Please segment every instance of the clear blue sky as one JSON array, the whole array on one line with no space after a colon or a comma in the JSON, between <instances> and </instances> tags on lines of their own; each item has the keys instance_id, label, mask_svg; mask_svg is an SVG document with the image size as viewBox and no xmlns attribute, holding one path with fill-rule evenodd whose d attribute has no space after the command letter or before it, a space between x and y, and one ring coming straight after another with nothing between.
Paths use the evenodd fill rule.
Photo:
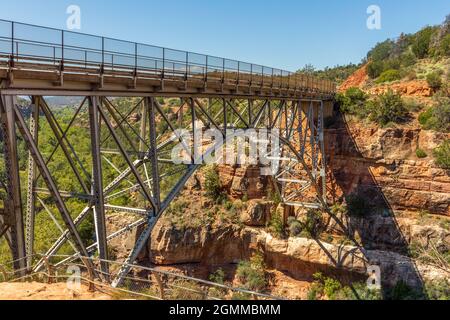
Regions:
<instances>
[{"instance_id":1,"label":"clear blue sky","mask_svg":"<svg viewBox=\"0 0 450 320\"><path fill-rule=\"evenodd\" d=\"M100 0L0 0L0 18L65 29L67 20L66 8L72 4L80 6L82 13L82 32L95 34L241 60L294 71L309 63L319 68L352 62L359 62L374 44L389 37L396 37L402 32L414 32L426 25L440 24L450 12L450 0L244 0L128 0L124 1ZM366 25L367 16L366 9L371 3L381 7L382 19L382 30L367 30Z\"/></svg>"}]
</instances>

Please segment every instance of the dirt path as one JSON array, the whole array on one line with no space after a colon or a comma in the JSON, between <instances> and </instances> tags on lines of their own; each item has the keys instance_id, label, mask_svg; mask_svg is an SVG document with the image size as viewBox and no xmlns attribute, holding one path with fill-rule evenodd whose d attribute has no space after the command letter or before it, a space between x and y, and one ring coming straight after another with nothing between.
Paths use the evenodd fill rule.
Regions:
<instances>
[{"instance_id":1,"label":"dirt path","mask_svg":"<svg viewBox=\"0 0 450 320\"><path fill-rule=\"evenodd\" d=\"M67 287L66 283L47 284L34 282L28 282L24 283L0 283L0 300L111 300L110 296L100 291L93 292L89 292L87 287L83 286L78 290L72 290Z\"/></svg>"}]
</instances>

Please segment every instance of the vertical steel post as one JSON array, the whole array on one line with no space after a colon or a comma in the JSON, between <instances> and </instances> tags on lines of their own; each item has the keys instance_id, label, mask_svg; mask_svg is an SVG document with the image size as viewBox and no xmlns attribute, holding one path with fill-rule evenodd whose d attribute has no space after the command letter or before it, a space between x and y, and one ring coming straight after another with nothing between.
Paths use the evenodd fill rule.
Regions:
<instances>
[{"instance_id":1,"label":"vertical steel post","mask_svg":"<svg viewBox=\"0 0 450 320\"><path fill-rule=\"evenodd\" d=\"M318 125L319 137L321 153L322 158L321 161L321 167L322 189L322 196L325 203L327 202L327 198L326 177L326 156L325 151L324 130L324 104L322 100L320 103L318 119Z\"/></svg>"},{"instance_id":2,"label":"vertical steel post","mask_svg":"<svg viewBox=\"0 0 450 320\"><path fill-rule=\"evenodd\" d=\"M156 123L155 104L154 97L146 98L144 103L146 106L147 111L149 120L149 128L150 144L149 157L151 162L152 172L152 187L153 197L155 202L156 208L154 213L155 217L157 215L161 204L160 189L159 171L158 164L157 155L158 157L157 148L157 140Z\"/></svg>"},{"instance_id":3,"label":"vertical steel post","mask_svg":"<svg viewBox=\"0 0 450 320\"><path fill-rule=\"evenodd\" d=\"M91 137L91 149L93 165L92 198L94 206L94 218L96 233L97 243L102 273L104 278L109 282L109 264L104 260L108 260L107 241L105 216L102 169L100 150L100 145L99 110L98 112L99 104L99 98L95 96L96 97L89 97L89 114Z\"/></svg>"},{"instance_id":4,"label":"vertical steel post","mask_svg":"<svg viewBox=\"0 0 450 320\"><path fill-rule=\"evenodd\" d=\"M7 201L5 208L7 212L8 218L7 222L10 226L8 232L10 240L10 245L14 261L14 269L17 270L19 275L24 275L26 266L26 260L25 262L26 253L24 232L21 195L20 186L19 163L17 148L17 142L14 107L15 97L9 95L0 97L0 115L3 134L4 146L5 167L7 179L6 183L7 187Z\"/></svg>"},{"instance_id":5,"label":"vertical steel post","mask_svg":"<svg viewBox=\"0 0 450 320\"><path fill-rule=\"evenodd\" d=\"M36 165L30 150L28 153L28 162L27 183L26 218L25 222L26 230L25 237L26 235L26 243L27 265L28 270L31 270L34 250L34 235L35 213L35 202L36 200L34 190L36 182ZM31 135L38 145L39 116L40 97L33 96L32 99L32 114L29 121Z\"/></svg>"},{"instance_id":6,"label":"vertical steel post","mask_svg":"<svg viewBox=\"0 0 450 320\"><path fill-rule=\"evenodd\" d=\"M146 150L145 149L145 138L147 129L146 125L147 121L147 119L148 101L146 101L147 98L142 101L141 117L140 128L140 137L141 137L139 145L139 157L141 160L144 156Z\"/></svg>"}]
</instances>

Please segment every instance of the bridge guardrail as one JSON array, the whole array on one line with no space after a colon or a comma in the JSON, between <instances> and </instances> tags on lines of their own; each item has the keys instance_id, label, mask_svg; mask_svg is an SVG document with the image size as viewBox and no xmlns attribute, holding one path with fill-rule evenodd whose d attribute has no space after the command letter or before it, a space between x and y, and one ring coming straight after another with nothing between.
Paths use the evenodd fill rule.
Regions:
<instances>
[{"instance_id":1,"label":"bridge guardrail","mask_svg":"<svg viewBox=\"0 0 450 320\"><path fill-rule=\"evenodd\" d=\"M25 61L52 65L86 67L94 67L101 70L130 71L154 75L163 79L167 77L181 77L185 79L199 79L204 81L211 79L226 83L239 84L246 83L250 85L286 89L306 90L319 93L332 94L336 91L335 84L331 81L319 79L312 76L240 61L161 47L75 32L4 20L0 20L0 56L11 61L11 63Z\"/></svg>"}]
</instances>

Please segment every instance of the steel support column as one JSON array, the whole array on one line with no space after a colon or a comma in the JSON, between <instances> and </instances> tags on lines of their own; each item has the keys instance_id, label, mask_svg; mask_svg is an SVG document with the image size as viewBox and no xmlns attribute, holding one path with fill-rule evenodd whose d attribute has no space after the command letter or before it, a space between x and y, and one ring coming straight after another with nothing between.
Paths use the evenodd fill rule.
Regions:
<instances>
[{"instance_id":1,"label":"steel support column","mask_svg":"<svg viewBox=\"0 0 450 320\"><path fill-rule=\"evenodd\" d=\"M156 215L158 214L161 202L159 173L158 162L157 142L156 123L155 117L156 113L155 99L152 97L146 98L144 104L148 114L149 122L149 130L150 146L149 155L151 167L152 179L152 185L153 197L156 205L155 214Z\"/></svg>"},{"instance_id":2,"label":"steel support column","mask_svg":"<svg viewBox=\"0 0 450 320\"><path fill-rule=\"evenodd\" d=\"M100 149L100 127L99 129L100 122L98 109L99 99L98 97L89 97L89 114L91 137L91 149L93 165L93 170L92 175L93 179L92 184L92 200L96 233L98 253L101 260L101 270L105 280L109 281L109 267L107 262L102 260L108 260L107 241L105 213L104 200L102 167Z\"/></svg>"},{"instance_id":3,"label":"steel support column","mask_svg":"<svg viewBox=\"0 0 450 320\"><path fill-rule=\"evenodd\" d=\"M14 111L15 97L8 95L0 97L0 114L4 144L5 169L7 179L6 183L7 189L7 197L5 205L5 214L6 212L5 222L10 226L6 233L10 240L10 245L14 262L14 266L15 270L19 270L18 274L25 274L26 263L25 259L26 253L24 229L22 211L22 206L20 186L19 163L17 148L17 142L15 121L16 116Z\"/></svg>"},{"instance_id":4,"label":"steel support column","mask_svg":"<svg viewBox=\"0 0 450 320\"><path fill-rule=\"evenodd\" d=\"M26 216L25 222L26 228L26 234L25 232L26 240L27 269L31 271L34 249L34 238L35 216L36 195L34 191L36 184L36 165L30 151L28 153L27 191ZM38 141L40 102L40 97L33 96L31 107L32 108L29 123L32 136L38 145Z\"/></svg>"}]
</instances>

